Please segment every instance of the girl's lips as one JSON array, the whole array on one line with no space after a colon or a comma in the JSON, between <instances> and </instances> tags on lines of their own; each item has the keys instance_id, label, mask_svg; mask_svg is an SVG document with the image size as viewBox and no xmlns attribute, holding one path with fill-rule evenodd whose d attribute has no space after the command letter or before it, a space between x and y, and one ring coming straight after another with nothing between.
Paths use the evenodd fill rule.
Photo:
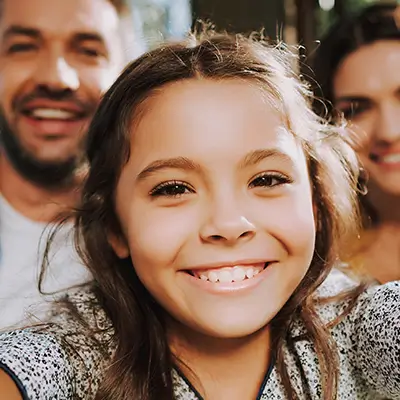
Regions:
<instances>
[{"instance_id":1,"label":"girl's lips","mask_svg":"<svg viewBox=\"0 0 400 400\"><path fill-rule=\"evenodd\" d=\"M259 285L264 279L268 277L270 273L270 269L274 267L275 261L270 263L266 263L263 269L259 273L255 274L250 278L235 282L212 282L197 277L189 273L189 271L180 271L184 273L185 279L188 279L188 282L193 285L197 288L204 291L208 292L212 294L238 294L245 291L250 290ZM245 267L251 267L249 264Z\"/></svg>"}]
</instances>

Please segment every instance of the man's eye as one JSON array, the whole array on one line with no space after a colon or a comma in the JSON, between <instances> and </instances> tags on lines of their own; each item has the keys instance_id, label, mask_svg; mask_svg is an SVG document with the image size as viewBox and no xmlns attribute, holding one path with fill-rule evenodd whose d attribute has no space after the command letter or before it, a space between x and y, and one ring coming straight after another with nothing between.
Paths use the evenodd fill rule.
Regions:
<instances>
[{"instance_id":1,"label":"man's eye","mask_svg":"<svg viewBox=\"0 0 400 400\"><path fill-rule=\"evenodd\" d=\"M23 52L33 51L37 49L37 46L33 44L29 43L20 43L18 44L14 44L9 47L7 52L10 54L14 53L18 53Z\"/></svg>"},{"instance_id":2,"label":"man's eye","mask_svg":"<svg viewBox=\"0 0 400 400\"><path fill-rule=\"evenodd\" d=\"M264 173L257 176L251 181L249 185L251 188L258 187L262 187L271 188L280 185L281 185L293 182L290 178L282 174L276 173Z\"/></svg>"},{"instance_id":3,"label":"man's eye","mask_svg":"<svg viewBox=\"0 0 400 400\"><path fill-rule=\"evenodd\" d=\"M150 192L150 196L155 197L159 197L163 196L168 197L179 197L186 194L195 192L189 185L188 185L183 182L174 181L170 182L166 182L161 184L157 186Z\"/></svg>"},{"instance_id":4,"label":"man's eye","mask_svg":"<svg viewBox=\"0 0 400 400\"><path fill-rule=\"evenodd\" d=\"M92 48L85 47L80 49L80 53L86 56L93 58L97 58L105 56L103 54L103 53L96 49Z\"/></svg>"}]
</instances>

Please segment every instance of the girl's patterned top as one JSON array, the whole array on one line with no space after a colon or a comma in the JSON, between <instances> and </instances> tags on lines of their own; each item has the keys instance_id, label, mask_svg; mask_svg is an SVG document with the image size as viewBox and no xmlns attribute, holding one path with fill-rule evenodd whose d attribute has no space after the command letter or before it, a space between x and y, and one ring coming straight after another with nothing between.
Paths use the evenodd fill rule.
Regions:
<instances>
[{"instance_id":1,"label":"girl's patterned top","mask_svg":"<svg viewBox=\"0 0 400 400\"><path fill-rule=\"evenodd\" d=\"M54 324L0 334L0 366L12 377L22 393L24 399L41 400L94 399L104 371L113 354L113 346L108 346L109 350L106 354L99 351L82 326L70 313L66 312L57 316ZM352 311L337 325L331 331L336 341L340 362L340 373L338 391L338 400L379 399L400 399L400 282L394 282L389 284L369 289L361 295ZM300 399L322 399L321 388L317 356L313 344L306 339L295 342L294 350L285 349L290 377ZM96 302L94 296L90 291L82 290L70 296L82 317L98 327L105 328L108 322L104 312L93 306L88 306L88 301ZM273 364L267 373L258 398L272 400L285 399L283 387ZM188 380L177 371L173 371L174 390L176 400L197 400L201 399ZM321 296L335 295L351 284L346 278L335 273L330 276L320 290ZM327 322L332 320L347 306L343 301L320 306L320 316ZM292 331L293 338L305 331L301 321L297 321ZM111 334L97 334L96 340L104 344L111 339ZM308 383L308 393L305 392L304 378ZM303 371L299 371L299 363Z\"/></svg>"}]
</instances>

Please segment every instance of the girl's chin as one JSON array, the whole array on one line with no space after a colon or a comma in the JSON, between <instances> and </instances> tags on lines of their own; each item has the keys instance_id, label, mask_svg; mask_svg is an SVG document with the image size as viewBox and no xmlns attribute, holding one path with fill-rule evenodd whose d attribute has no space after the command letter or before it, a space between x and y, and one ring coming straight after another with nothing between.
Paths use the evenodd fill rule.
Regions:
<instances>
[{"instance_id":1,"label":"girl's chin","mask_svg":"<svg viewBox=\"0 0 400 400\"><path fill-rule=\"evenodd\" d=\"M175 328L172 330L181 332L180 337L192 338L188 341L201 340L222 340L244 340L258 333L269 329L269 323L273 317L269 318L264 315L254 315L254 313L242 311L234 316L225 315L221 317L221 315L213 313L206 315L197 315L197 317L192 316L193 319L188 319L182 322L174 323Z\"/></svg>"}]
</instances>

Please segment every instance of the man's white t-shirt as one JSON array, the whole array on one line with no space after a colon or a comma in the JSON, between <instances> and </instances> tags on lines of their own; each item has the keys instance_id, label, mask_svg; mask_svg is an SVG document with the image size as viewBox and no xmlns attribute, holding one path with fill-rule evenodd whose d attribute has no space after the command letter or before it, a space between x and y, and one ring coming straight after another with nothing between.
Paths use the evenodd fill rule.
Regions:
<instances>
[{"instance_id":1,"label":"man's white t-shirt","mask_svg":"<svg viewBox=\"0 0 400 400\"><path fill-rule=\"evenodd\" d=\"M51 230L51 225L36 222L29 219L20 214L0 195L0 330L46 320L46 314L52 305L52 300L62 292L77 284L87 282L90 278L90 274L80 261L74 249L71 225L63 227L56 236L50 252L50 261L42 289L45 293L58 292L54 294L47 294L43 296L39 291L38 285L44 251L48 234Z\"/></svg>"}]
</instances>

